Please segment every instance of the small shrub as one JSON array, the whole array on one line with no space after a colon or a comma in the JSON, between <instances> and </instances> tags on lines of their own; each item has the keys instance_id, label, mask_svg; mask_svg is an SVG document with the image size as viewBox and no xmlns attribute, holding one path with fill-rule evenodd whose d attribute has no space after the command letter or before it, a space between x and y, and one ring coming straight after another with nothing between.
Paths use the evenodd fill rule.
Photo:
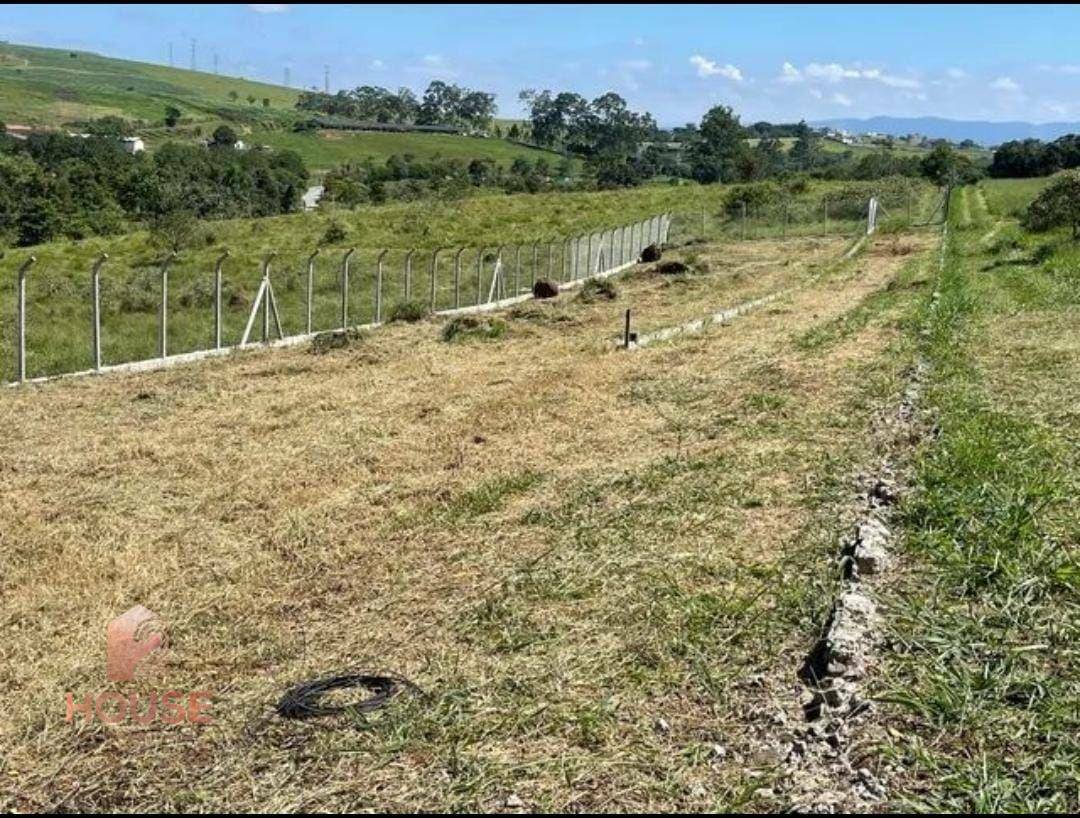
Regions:
<instances>
[{"instance_id":1,"label":"small shrub","mask_svg":"<svg viewBox=\"0 0 1080 818\"><path fill-rule=\"evenodd\" d=\"M502 337L506 330L506 322L500 318L489 316L463 315L452 318L443 328L441 335L443 341L450 343L474 340L493 340Z\"/></svg>"},{"instance_id":2,"label":"small shrub","mask_svg":"<svg viewBox=\"0 0 1080 818\"><path fill-rule=\"evenodd\" d=\"M429 310L428 305L421 301L415 300L398 302L392 309L388 317L389 322L417 322L426 318L429 314Z\"/></svg>"},{"instance_id":3,"label":"small shrub","mask_svg":"<svg viewBox=\"0 0 1080 818\"><path fill-rule=\"evenodd\" d=\"M331 245L343 242L347 236L347 232L344 226L335 221L331 221L328 225L322 237L321 243L325 245Z\"/></svg>"}]
</instances>

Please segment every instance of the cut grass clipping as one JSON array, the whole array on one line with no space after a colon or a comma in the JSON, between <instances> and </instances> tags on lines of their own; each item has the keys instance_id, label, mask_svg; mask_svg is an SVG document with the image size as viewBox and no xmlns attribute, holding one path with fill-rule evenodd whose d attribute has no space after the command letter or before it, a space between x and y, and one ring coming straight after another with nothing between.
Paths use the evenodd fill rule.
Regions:
<instances>
[{"instance_id":1,"label":"cut grass clipping","mask_svg":"<svg viewBox=\"0 0 1080 818\"><path fill-rule=\"evenodd\" d=\"M389 318L389 322L405 322L410 323L422 321L431 313L428 305L418 300L401 301L394 306L390 313Z\"/></svg>"},{"instance_id":2,"label":"cut grass clipping","mask_svg":"<svg viewBox=\"0 0 1080 818\"><path fill-rule=\"evenodd\" d=\"M614 282L609 279L590 279L583 284L578 296L578 300L584 303L592 303L605 300L609 301L617 299L618 295L618 290Z\"/></svg>"},{"instance_id":3,"label":"cut grass clipping","mask_svg":"<svg viewBox=\"0 0 1080 818\"><path fill-rule=\"evenodd\" d=\"M503 319L491 316L462 315L453 318L444 326L441 334L442 340L449 343L482 340L494 340L502 337L506 330L506 323Z\"/></svg>"}]
</instances>

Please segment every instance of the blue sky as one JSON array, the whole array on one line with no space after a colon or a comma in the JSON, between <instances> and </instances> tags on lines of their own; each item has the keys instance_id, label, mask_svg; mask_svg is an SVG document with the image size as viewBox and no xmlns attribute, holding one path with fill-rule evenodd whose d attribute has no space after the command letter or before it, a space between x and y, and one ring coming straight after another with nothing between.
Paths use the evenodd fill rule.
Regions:
<instances>
[{"instance_id":1,"label":"blue sky","mask_svg":"<svg viewBox=\"0 0 1080 818\"><path fill-rule=\"evenodd\" d=\"M279 82L289 65L293 86L322 86L324 65L329 65L332 88L370 84L421 89L435 77L498 93L501 115L518 115L517 93L524 87L570 89L591 97L613 89L666 125L698 120L706 109L718 103L733 105L745 121L883 115L1042 121L1080 119L1080 52L1075 48L1080 8L1064 6L695 6L659 5L583 6L333 6L276 4L230 5L97 5L76 6L6 5L0 18L0 40L81 49L166 64L171 40L177 66L189 66L191 37L196 39L198 68L209 71L217 52L221 73Z\"/></svg>"}]
</instances>

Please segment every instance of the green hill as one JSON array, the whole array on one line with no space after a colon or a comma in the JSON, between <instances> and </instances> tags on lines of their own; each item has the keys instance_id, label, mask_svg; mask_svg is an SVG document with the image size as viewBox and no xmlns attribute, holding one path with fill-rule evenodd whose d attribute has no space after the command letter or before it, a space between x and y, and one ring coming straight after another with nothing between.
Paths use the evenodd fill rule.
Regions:
<instances>
[{"instance_id":1,"label":"green hill","mask_svg":"<svg viewBox=\"0 0 1080 818\"><path fill-rule=\"evenodd\" d=\"M273 109L292 111L298 91L269 84L200 72L105 57L86 52L0 44L0 121L35 126L61 126L69 122L111 115L148 123L161 123L165 106L172 105L180 109L187 120L200 121L220 118L225 111L261 108L265 98ZM247 101L249 96L257 100L254 105Z\"/></svg>"},{"instance_id":2,"label":"green hill","mask_svg":"<svg viewBox=\"0 0 1080 818\"><path fill-rule=\"evenodd\" d=\"M208 135L216 125L227 120L246 142L296 151L315 172L370 156L380 162L395 154L411 154L419 158L491 159L504 167L520 156L532 161L544 156L553 166L559 155L497 139L439 134L318 131L292 132L291 125L299 118L295 106L298 90L202 72L105 57L87 52L0 44L0 123L38 127L62 127L71 123L113 114L135 122L151 150L170 140L192 141ZM182 112L181 126L173 130L163 126L165 106L174 106Z\"/></svg>"}]
</instances>

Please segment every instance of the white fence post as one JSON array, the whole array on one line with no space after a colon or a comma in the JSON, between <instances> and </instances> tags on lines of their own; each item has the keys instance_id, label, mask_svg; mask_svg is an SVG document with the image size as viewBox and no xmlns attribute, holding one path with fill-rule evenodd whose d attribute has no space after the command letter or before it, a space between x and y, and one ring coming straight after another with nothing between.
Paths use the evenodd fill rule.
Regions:
<instances>
[{"instance_id":1,"label":"white fence post","mask_svg":"<svg viewBox=\"0 0 1080 818\"><path fill-rule=\"evenodd\" d=\"M26 281L29 268L37 261L36 256L32 255L19 268L17 280L16 309L16 331L17 335L16 350L16 380L21 383L26 380Z\"/></svg>"},{"instance_id":2,"label":"white fence post","mask_svg":"<svg viewBox=\"0 0 1080 818\"><path fill-rule=\"evenodd\" d=\"M159 342L158 347L159 357L163 359L167 358L167 329L168 307L168 270L171 263L177 255L172 251L162 264L160 273L161 281L161 299L159 319Z\"/></svg>"},{"instance_id":3,"label":"white fence post","mask_svg":"<svg viewBox=\"0 0 1080 818\"><path fill-rule=\"evenodd\" d=\"M389 251L384 248L378 255L376 261L376 274L374 304L374 323L379 324L382 322L382 298L384 263L384 258Z\"/></svg>"},{"instance_id":4,"label":"white fence post","mask_svg":"<svg viewBox=\"0 0 1080 818\"><path fill-rule=\"evenodd\" d=\"M103 253L93 265L91 279L92 317L92 354L95 370L100 372L102 365L101 324L100 281L100 270L109 257L108 254Z\"/></svg>"},{"instance_id":5,"label":"white fence post","mask_svg":"<svg viewBox=\"0 0 1080 818\"><path fill-rule=\"evenodd\" d=\"M307 266L306 295L306 320L305 325L307 334L311 334L313 330L313 308L314 286L314 273L316 258L320 254L320 249L316 248L309 256ZM220 339L218 345L220 348Z\"/></svg>"},{"instance_id":6,"label":"white fence post","mask_svg":"<svg viewBox=\"0 0 1080 818\"><path fill-rule=\"evenodd\" d=\"M460 247L455 255L454 266L454 309L460 308L460 288L461 266L461 259L462 255L465 251L466 247Z\"/></svg>"},{"instance_id":7,"label":"white fence post","mask_svg":"<svg viewBox=\"0 0 1080 818\"><path fill-rule=\"evenodd\" d=\"M355 251L355 248L349 248L345 253L342 261L341 282L341 330L347 329L348 324L348 303L349 283L350 261L351 257Z\"/></svg>"},{"instance_id":8,"label":"white fence post","mask_svg":"<svg viewBox=\"0 0 1080 818\"><path fill-rule=\"evenodd\" d=\"M214 275L214 327L215 349L222 349L222 344L223 329L222 322L222 272L223 264L230 254L226 249L221 256L216 260Z\"/></svg>"}]
</instances>

